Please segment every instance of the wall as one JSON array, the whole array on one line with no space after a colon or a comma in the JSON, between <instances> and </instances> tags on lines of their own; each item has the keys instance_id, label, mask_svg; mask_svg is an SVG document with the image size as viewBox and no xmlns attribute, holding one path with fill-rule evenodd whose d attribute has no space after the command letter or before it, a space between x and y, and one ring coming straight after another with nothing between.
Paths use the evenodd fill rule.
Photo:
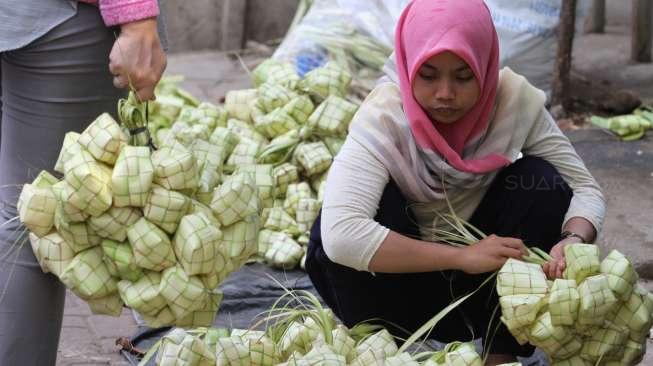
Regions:
<instances>
[{"instance_id":1,"label":"wall","mask_svg":"<svg viewBox=\"0 0 653 366\"><path fill-rule=\"evenodd\" d=\"M245 38L262 42L282 38L294 16L299 0L161 0L162 8L166 11L170 53L178 52L207 49L230 50L242 48Z\"/></svg>"},{"instance_id":2,"label":"wall","mask_svg":"<svg viewBox=\"0 0 653 366\"><path fill-rule=\"evenodd\" d=\"M246 35L248 39L254 40L260 42L283 38L294 16L298 4L298 0L247 0L246 27Z\"/></svg>"},{"instance_id":3,"label":"wall","mask_svg":"<svg viewBox=\"0 0 653 366\"><path fill-rule=\"evenodd\" d=\"M164 0L162 6L166 13L166 22L169 41L169 51L175 52L204 49L217 49L220 44L220 33L222 1L218 0L193 0L189 1L179 0Z\"/></svg>"}]
</instances>

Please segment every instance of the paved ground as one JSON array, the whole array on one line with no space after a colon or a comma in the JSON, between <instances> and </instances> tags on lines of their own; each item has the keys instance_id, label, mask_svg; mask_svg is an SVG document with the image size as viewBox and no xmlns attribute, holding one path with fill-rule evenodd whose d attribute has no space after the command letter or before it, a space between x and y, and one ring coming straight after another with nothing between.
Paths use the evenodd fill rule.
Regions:
<instances>
[{"instance_id":1,"label":"paved ground","mask_svg":"<svg viewBox=\"0 0 653 366\"><path fill-rule=\"evenodd\" d=\"M569 135L590 169L604 188L609 206L605 226L605 233L599 241L604 249L617 248L633 258L641 275L653 278L653 227L651 220L653 205L653 133L644 141L632 143L621 143L598 131L575 131ZM120 318L91 315L87 305L69 293L66 300L65 313L57 365L128 365L115 350L115 339L122 336L131 336L136 332L137 326L129 311L124 311ZM575 52L575 69L587 76L606 79L617 88L630 88L638 92L646 100L653 100L653 65L631 65L624 60L624 47L630 41L623 28L608 28L609 35L583 37L577 44ZM240 61L215 52L199 52L188 54L172 55L169 60L168 73L186 75L184 87L201 99L217 102L227 90L247 87L250 83ZM653 351L642 364L653 365ZM254 56L245 56L242 62L246 64L254 62ZM653 290L653 286L646 282L647 287ZM649 341L649 347L653 347L653 342Z\"/></svg>"}]
</instances>

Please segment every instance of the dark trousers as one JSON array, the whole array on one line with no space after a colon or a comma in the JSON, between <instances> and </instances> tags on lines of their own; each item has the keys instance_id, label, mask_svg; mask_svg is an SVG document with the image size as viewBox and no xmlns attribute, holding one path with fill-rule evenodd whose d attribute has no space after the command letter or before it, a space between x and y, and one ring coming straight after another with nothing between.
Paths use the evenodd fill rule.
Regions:
<instances>
[{"instance_id":1,"label":"dark trousers","mask_svg":"<svg viewBox=\"0 0 653 366\"><path fill-rule=\"evenodd\" d=\"M357 270L332 262L323 251L320 229L321 215L312 227L306 263L306 269L316 289L326 303L346 326L350 327L362 321L374 320L386 326L395 336L405 339L437 313L456 299L476 289L491 274L471 275L458 271L443 271L403 274L371 273ZM552 165L539 158L527 156L502 170L497 176L469 221L486 234L520 238L529 246L536 246L548 252L559 238L562 222L572 196L572 191ZM494 282L493 280L439 322L430 336L441 342L462 341L485 337L488 331L497 329L490 346L490 353L530 356L534 350L530 345L520 346L502 323L499 327L500 308L490 325L492 314L498 303ZM405 199L392 180L385 188L375 220L394 231L412 237L418 233Z\"/></svg>"}]
</instances>

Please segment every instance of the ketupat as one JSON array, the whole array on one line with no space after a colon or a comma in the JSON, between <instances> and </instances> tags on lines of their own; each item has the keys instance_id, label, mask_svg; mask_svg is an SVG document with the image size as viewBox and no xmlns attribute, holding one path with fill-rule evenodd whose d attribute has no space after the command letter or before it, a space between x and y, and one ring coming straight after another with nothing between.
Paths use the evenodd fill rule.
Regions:
<instances>
[{"instance_id":1,"label":"ketupat","mask_svg":"<svg viewBox=\"0 0 653 366\"><path fill-rule=\"evenodd\" d=\"M546 302L539 312L537 320L531 325L524 326L515 315L511 307L502 307L502 320L521 345L528 342L542 348L554 365L576 366L592 365L601 360L604 365L633 365L641 358L645 349L641 346L645 341L653 321L653 300L650 293L635 283L637 276L632 269L632 264L621 253L613 251L600 263L598 248L584 244L571 244L566 247L567 270L564 274L567 279L558 279L554 281L549 292L544 294ZM505 295L515 290L506 289L505 277L503 285L499 282L496 290L502 290L501 303L509 303L515 295ZM524 272L515 270L514 264L506 263L502 271L506 273ZM583 279L576 286L576 278ZM530 329L526 334L523 329ZM539 290L537 283L534 287Z\"/></svg>"},{"instance_id":2,"label":"ketupat","mask_svg":"<svg viewBox=\"0 0 653 366\"><path fill-rule=\"evenodd\" d=\"M197 161L194 157L191 151L179 143L176 143L171 146L165 146L156 151L152 155L152 164L154 168L154 182L169 190L193 190L198 187L199 175Z\"/></svg>"},{"instance_id":3,"label":"ketupat","mask_svg":"<svg viewBox=\"0 0 653 366\"><path fill-rule=\"evenodd\" d=\"M607 276L609 288L613 291L620 300L625 301L630 297L638 278L638 276L630 262L625 256L616 250L612 250L608 255L600 264L600 271Z\"/></svg>"},{"instance_id":4,"label":"ketupat","mask_svg":"<svg viewBox=\"0 0 653 366\"><path fill-rule=\"evenodd\" d=\"M258 87L265 83L270 83L282 85L292 89L296 87L300 81L299 75L295 72L294 68L290 63L282 62L272 59L267 59L257 66L252 73L254 84Z\"/></svg>"},{"instance_id":5,"label":"ketupat","mask_svg":"<svg viewBox=\"0 0 653 366\"><path fill-rule=\"evenodd\" d=\"M226 255L225 261L233 262L238 267L242 265L251 257L257 253L259 229L260 223L257 215L251 215L238 222L222 228L222 237L220 245L222 250Z\"/></svg>"},{"instance_id":6,"label":"ketupat","mask_svg":"<svg viewBox=\"0 0 653 366\"><path fill-rule=\"evenodd\" d=\"M84 251L76 255L60 276L61 281L78 296L83 299L98 299L109 295L117 291L117 281L111 276L107 267L102 259L103 255L101 247L96 247Z\"/></svg>"},{"instance_id":7,"label":"ketupat","mask_svg":"<svg viewBox=\"0 0 653 366\"><path fill-rule=\"evenodd\" d=\"M232 272L240 267L256 249L258 226L258 209L229 226L229 243L218 240L198 245L199 252L217 248L224 252L221 261L216 255L200 272L208 272L201 277L187 275L181 268L185 262L195 264L195 256L184 262L185 252L180 252L181 264L174 252L168 234L175 236L183 216L205 216L206 227L216 230L221 225L211 208L200 203L199 170L219 170L234 146L237 135L226 129L228 113L210 105L197 105L188 94L180 97L183 101L171 117L182 109L182 116L192 128L208 130L223 128L213 136L222 140L217 149L198 137L209 139L211 135L185 131L168 139L154 155L150 157L150 147L132 145L150 145L143 128L147 122L144 104L139 104L130 94L130 100L121 103L121 121L132 136L126 137L122 129L107 115L100 116L83 134L68 133L57 163L58 170L64 173L64 180L60 181L43 171L31 186L45 189L50 208L41 201L31 199L30 185L23 191L22 218L31 227L30 242L42 270L56 275L79 296L87 301L93 312L117 316L121 311L124 296L129 306L140 312L150 327L177 324L184 326L210 325L214 318L222 297L221 293L205 289L205 279L213 289ZM197 308L185 306L183 312L177 301L168 301L159 293L161 289L172 297L176 290L183 300L196 290L202 298L195 301ZM176 236L191 243L202 233L192 226L190 234L185 228ZM156 295L145 299L133 299L134 295L146 294L154 288ZM185 275L195 287L181 288ZM40 210L38 220L29 219L35 207ZM209 184L204 192L212 199L212 188ZM163 116L156 116L163 123L157 128L167 128ZM164 301L152 308L142 303L157 304L157 298ZM152 183L155 178L168 189ZM168 269L163 285L161 272ZM157 274L159 279L152 283L152 274ZM188 271L193 272L195 267L186 265Z\"/></svg>"},{"instance_id":8,"label":"ketupat","mask_svg":"<svg viewBox=\"0 0 653 366\"><path fill-rule=\"evenodd\" d=\"M500 304L505 323L510 329L523 327L532 324L535 320L540 310L545 304L546 296L539 294L535 295L529 294L523 294L521 295L508 295L500 297Z\"/></svg>"},{"instance_id":9,"label":"ketupat","mask_svg":"<svg viewBox=\"0 0 653 366\"><path fill-rule=\"evenodd\" d=\"M526 294L546 294L548 291L548 286L545 274L539 265L524 262L510 258L506 262L499 272L497 282L497 291L500 296Z\"/></svg>"},{"instance_id":10,"label":"ketupat","mask_svg":"<svg viewBox=\"0 0 653 366\"><path fill-rule=\"evenodd\" d=\"M154 271L161 271L174 265L177 261L169 237L165 232L143 217L133 224L127 230L127 235L134 252L134 260L136 264L143 268Z\"/></svg>"},{"instance_id":11,"label":"ketupat","mask_svg":"<svg viewBox=\"0 0 653 366\"><path fill-rule=\"evenodd\" d=\"M357 105L337 96L330 96L321 104L316 108L307 121L307 125L314 129L318 134L330 136L335 135L341 135L347 132L348 126L357 110Z\"/></svg>"},{"instance_id":12,"label":"ketupat","mask_svg":"<svg viewBox=\"0 0 653 366\"><path fill-rule=\"evenodd\" d=\"M101 215L94 217L90 217L87 222L90 228L98 235L103 238L110 239L119 242L124 242L127 237L127 228L140 219L143 215L140 209L129 207L116 207L114 206Z\"/></svg>"},{"instance_id":13,"label":"ketupat","mask_svg":"<svg viewBox=\"0 0 653 366\"><path fill-rule=\"evenodd\" d=\"M220 250L220 241L222 238L222 232L202 213L185 215L181 220L172 242L175 254L179 262L189 276L201 274L208 274L214 271L216 260L225 261L224 255Z\"/></svg>"},{"instance_id":14,"label":"ketupat","mask_svg":"<svg viewBox=\"0 0 653 366\"><path fill-rule=\"evenodd\" d=\"M304 253L302 247L293 240L292 237L285 233L275 232L270 239L270 245L264 255L264 257L267 263L274 267L286 269L292 269L297 265Z\"/></svg>"},{"instance_id":15,"label":"ketupat","mask_svg":"<svg viewBox=\"0 0 653 366\"><path fill-rule=\"evenodd\" d=\"M599 254L599 250L597 246L589 244L575 244L565 246L564 252L568 263L565 270L565 278L574 279L578 285L586 278L599 273L600 269Z\"/></svg>"},{"instance_id":16,"label":"ketupat","mask_svg":"<svg viewBox=\"0 0 653 366\"><path fill-rule=\"evenodd\" d=\"M168 305L177 319L180 319L203 307L209 294L200 279L196 276L190 276L179 266L173 266L163 271L160 286L160 293L165 298Z\"/></svg>"},{"instance_id":17,"label":"ketupat","mask_svg":"<svg viewBox=\"0 0 653 366\"><path fill-rule=\"evenodd\" d=\"M44 272L50 272L60 277L72 261L76 253L73 247L56 232L52 232L40 238L34 234L30 234L29 237L36 257Z\"/></svg>"},{"instance_id":18,"label":"ketupat","mask_svg":"<svg viewBox=\"0 0 653 366\"><path fill-rule=\"evenodd\" d=\"M86 149L96 160L112 165L116 162L120 152L126 143L128 139L116 121L107 113L104 113L99 116L81 133L77 141L80 145Z\"/></svg>"},{"instance_id":19,"label":"ketupat","mask_svg":"<svg viewBox=\"0 0 653 366\"><path fill-rule=\"evenodd\" d=\"M260 203L259 205L258 191L255 180L248 174L239 174L228 177L219 188L215 190L211 206L215 215L223 226L228 226L251 215L259 212Z\"/></svg>"},{"instance_id":20,"label":"ketupat","mask_svg":"<svg viewBox=\"0 0 653 366\"><path fill-rule=\"evenodd\" d=\"M324 172L329 169L333 160L333 157L324 143L320 141L313 143L304 143L299 145L295 151L294 155L303 168L306 176L310 177Z\"/></svg>"},{"instance_id":21,"label":"ketupat","mask_svg":"<svg viewBox=\"0 0 653 366\"><path fill-rule=\"evenodd\" d=\"M143 272L140 267L138 267L135 261L131 246L127 243L120 243L110 240L104 240L101 245L104 254L103 259L113 277L117 277L121 279L132 281L136 281L143 276Z\"/></svg>"},{"instance_id":22,"label":"ketupat","mask_svg":"<svg viewBox=\"0 0 653 366\"><path fill-rule=\"evenodd\" d=\"M49 233L54 225L54 217L57 204L57 200L51 186L56 183L56 178L46 172L42 172L34 181L32 184L25 184L20 194L17 204L17 208L21 222L32 232L41 237Z\"/></svg>"},{"instance_id":23,"label":"ketupat","mask_svg":"<svg viewBox=\"0 0 653 366\"><path fill-rule=\"evenodd\" d=\"M300 182L298 183L293 183L289 184L286 193L286 197L283 204L283 209L289 214L294 216L296 214L299 202L302 199L307 199L314 198L310 187L308 183L304 182Z\"/></svg>"},{"instance_id":24,"label":"ketupat","mask_svg":"<svg viewBox=\"0 0 653 366\"><path fill-rule=\"evenodd\" d=\"M64 163L64 174L65 180L71 187L69 202L77 208L90 216L97 216L108 210L112 203L113 198L111 188L111 169L95 160L91 154L85 151L81 151L80 153L73 156Z\"/></svg>"},{"instance_id":25,"label":"ketupat","mask_svg":"<svg viewBox=\"0 0 653 366\"><path fill-rule=\"evenodd\" d=\"M239 119L243 121L250 122L252 117L250 116L251 110L250 103L258 97L258 89L247 89L245 90L237 90L228 92L225 97L225 108L231 117Z\"/></svg>"},{"instance_id":26,"label":"ketupat","mask_svg":"<svg viewBox=\"0 0 653 366\"><path fill-rule=\"evenodd\" d=\"M114 198L113 204L117 207L142 207L146 204L148 195L151 189L154 176L154 170L151 159L150 148L141 146L125 146L121 151L115 163L111 178L111 185Z\"/></svg>"},{"instance_id":27,"label":"ketupat","mask_svg":"<svg viewBox=\"0 0 653 366\"><path fill-rule=\"evenodd\" d=\"M308 93L312 96L319 100L323 100L332 95L342 97L346 96L348 87L351 82L352 78L351 74L342 66L335 62L329 62L324 66L313 70L307 73L304 78L299 84L299 88Z\"/></svg>"},{"instance_id":28,"label":"ketupat","mask_svg":"<svg viewBox=\"0 0 653 366\"><path fill-rule=\"evenodd\" d=\"M186 215L191 206L191 200L186 196L181 193L158 186L154 185L148 197L147 203L143 209L144 217L168 233L172 234L176 231L182 217Z\"/></svg>"},{"instance_id":29,"label":"ketupat","mask_svg":"<svg viewBox=\"0 0 653 366\"><path fill-rule=\"evenodd\" d=\"M578 310L580 303L580 297L575 280L556 279L551 288L551 293L548 299L549 311L551 315L551 323L556 326L563 325L572 326L578 318Z\"/></svg>"},{"instance_id":30,"label":"ketupat","mask_svg":"<svg viewBox=\"0 0 653 366\"><path fill-rule=\"evenodd\" d=\"M166 300L161 294L160 285L162 277L161 272L145 271L144 276L135 282L124 280L118 282L118 289L122 299L125 301L126 305L137 311L142 315L156 316L163 309L167 306Z\"/></svg>"}]
</instances>

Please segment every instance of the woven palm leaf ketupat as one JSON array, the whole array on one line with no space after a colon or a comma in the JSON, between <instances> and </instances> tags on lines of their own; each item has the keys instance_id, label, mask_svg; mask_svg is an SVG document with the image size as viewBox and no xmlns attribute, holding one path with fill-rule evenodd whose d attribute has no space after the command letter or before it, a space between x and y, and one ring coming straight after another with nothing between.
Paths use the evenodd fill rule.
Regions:
<instances>
[{"instance_id":1,"label":"woven palm leaf ketupat","mask_svg":"<svg viewBox=\"0 0 653 366\"><path fill-rule=\"evenodd\" d=\"M549 288L542 286L542 268L510 259L500 271L497 286L502 312L501 320L520 344L530 343L543 349L553 365L573 366L578 365L634 365L641 359L645 351L644 345L653 322L653 302L649 292L636 283L637 275L628 259L617 251L612 251L600 262L598 247L586 244L571 244L565 247L567 267L563 279L555 279ZM531 295L512 295L522 293Z\"/></svg>"},{"instance_id":2,"label":"woven palm leaf ketupat","mask_svg":"<svg viewBox=\"0 0 653 366\"><path fill-rule=\"evenodd\" d=\"M258 97L258 89L247 89L245 90L237 90L228 92L225 97L225 107L230 116L246 122L251 122L250 111L251 113L250 102Z\"/></svg>"},{"instance_id":3,"label":"woven palm leaf ketupat","mask_svg":"<svg viewBox=\"0 0 653 366\"><path fill-rule=\"evenodd\" d=\"M117 122L107 113L103 113L85 129L76 141L98 161L103 162L111 166L115 164L121 150L127 142L128 138L122 130Z\"/></svg>"},{"instance_id":4,"label":"woven palm leaf ketupat","mask_svg":"<svg viewBox=\"0 0 653 366\"><path fill-rule=\"evenodd\" d=\"M258 87L265 83L269 83L285 86L294 90L300 81L300 78L291 64L271 59L267 59L256 67L252 74L254 84Z\"/></svg>"},{"instance_id":5,"label":"woven palm leaf ketupat","mask_svg":"<svg viewBox=\"0 0 653 366\"><path fill-rule=\"evenodd\" d=\"M141 146L125 146L120 153L116 161L113 171L111 180L114 199L114 205L117 207L142 207L146 204L148 195L151 189L154 176L154 170L151 159L150 148Z\"/></svg>"},{"instance_id":6,"label":"woven palm leaf ketupat","mask_svg":"<svg viewBox=\"0 0 653 366\"><path fill-rule=\"evenodd\" d=\"M118 242L122 242L126 241L127 235L127 228L144 216L140 209L129 207L117 207L113 206L103 214L95 217L88 218L88 224L91 230L101 237L113 240Z\"/></svg>"}]
</instances>

